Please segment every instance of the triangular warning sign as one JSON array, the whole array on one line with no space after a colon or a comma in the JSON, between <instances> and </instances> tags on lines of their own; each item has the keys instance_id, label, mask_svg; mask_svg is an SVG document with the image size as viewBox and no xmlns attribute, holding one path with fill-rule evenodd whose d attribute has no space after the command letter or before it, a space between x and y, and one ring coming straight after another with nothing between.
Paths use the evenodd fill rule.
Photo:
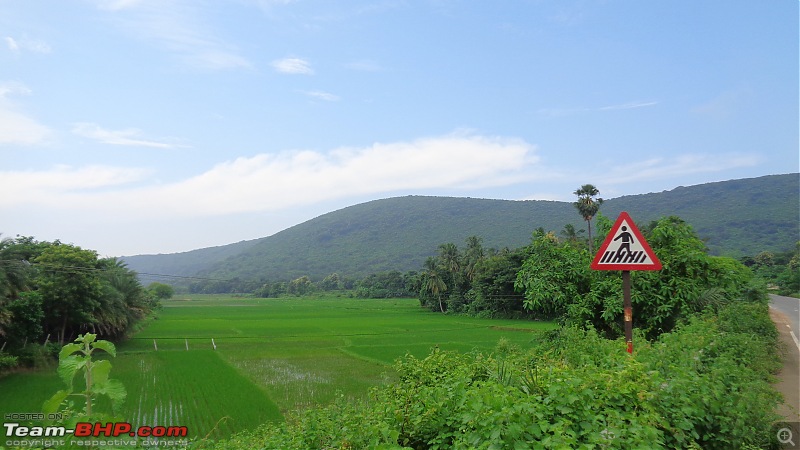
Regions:
<instances>
[{"instance_id":1,"label":"triangular warning sign","mask_svg":"<svg viewBox=\"0 0 800 450\"><path fill-rule=\"evenodd\" d=\"M627 212L623 211L617 219L593 260L590 269L597 270L661 270L662 265L640 232Z\"/></svg>"}]
</instances>

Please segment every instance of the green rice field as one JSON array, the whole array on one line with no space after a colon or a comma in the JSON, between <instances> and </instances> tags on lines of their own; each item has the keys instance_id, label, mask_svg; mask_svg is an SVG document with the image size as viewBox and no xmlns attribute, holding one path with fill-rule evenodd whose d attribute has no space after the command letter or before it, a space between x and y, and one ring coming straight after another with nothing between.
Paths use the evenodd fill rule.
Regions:
<instances>
[{"instance_id":1,"label":"green rice field","mask_svg":"<svg viewBox=\"0 0 800 450\"><path fill-rule=\"evenodd\" d=\"M522 346L531 340L531 333L554 328L555 324L543 322L483 319L434 313L419 307L417 299L350 299L333 297L268 299L192 295L166 301L157 319L151 321L132 338L117 345L111 376L121 380L127 388L128 395L121 414L134 425L187 426L193 438L223 437L266 421L282 421L286 412L329 402L337 396L364 398L370 387L391 381L394 376L392 362L406 354L423 357L434 347L465 352L475 350L490 352L501 338ZM62 386L54 368L49 371L11 374L0 378L0 414L40 411L42 403Z\"/></svg>"}]
</instances>

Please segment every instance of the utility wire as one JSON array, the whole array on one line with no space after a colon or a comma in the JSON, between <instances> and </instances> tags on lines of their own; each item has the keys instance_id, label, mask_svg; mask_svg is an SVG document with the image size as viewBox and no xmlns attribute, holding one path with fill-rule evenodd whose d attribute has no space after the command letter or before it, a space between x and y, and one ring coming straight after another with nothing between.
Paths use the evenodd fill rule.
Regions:
<instances>
[{"instance_id":1,"label":"utility wire","mask_svg":"<svg viewBox=\"0 0 800 450\"><path fill-rule=\"evenodd\" d=\"M46 270L65 273L88 272L111 272L115 268L104 268L88 267L72 266L57 264L31 262L24 260L0 260L0 264L17 264L24 267L35 266L39 266ZM202 277L152 273L139 272L130 270L138 276L146 276L167 279L184 279L193 280L216 281L222 281L226 282L233 281L233 279L225 279Z\"/></svg>"}]
</instances>

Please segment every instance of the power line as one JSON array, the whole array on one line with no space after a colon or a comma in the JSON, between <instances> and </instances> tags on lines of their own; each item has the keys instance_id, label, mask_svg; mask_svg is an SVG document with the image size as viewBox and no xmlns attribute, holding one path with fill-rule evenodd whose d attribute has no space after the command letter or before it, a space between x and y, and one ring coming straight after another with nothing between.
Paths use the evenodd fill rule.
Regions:
<instances>
[{"instance_id":1,"label":"power line","mask_svg":"<svg viewBox=\"0 0 800 450\"><path fill-rule=\"evenodd\" d=\"M39 266L46 270L66 273L89 272L111 272L116 268L108 268L86 267L34 262L30 262L26 260L0 260L0 264L17 264L24 267ZM224 279L203 277L165 274L138 272L134 270L126 269L139 276L145 276L166 279L183 279L192 280L215 281L226 282L235 281L232 279Z\"/></svg>"}]
</instances>

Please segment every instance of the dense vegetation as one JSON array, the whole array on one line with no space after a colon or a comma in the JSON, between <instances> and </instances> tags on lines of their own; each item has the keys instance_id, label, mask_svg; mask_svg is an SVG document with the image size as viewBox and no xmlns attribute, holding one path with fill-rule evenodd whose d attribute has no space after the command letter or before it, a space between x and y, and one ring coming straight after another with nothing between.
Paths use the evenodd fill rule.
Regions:
<instances>
[{"instance_id":1,"label":"dense vegetation","mask_svg":"<svg viewBox=\"0 0 800 450\"><path fill-rule=\"evenodd\" d=\"M12 367L21 362L26 365L33 365L58 353L59 346L50 343L63 343L74 339L79 333L92 332L108 338L118 338L125 335L137 322L148 315L158 304L158 294L152 293L142 286L135 273L127 268L120 260L113 258L99 258L96 252L60 242L38 242L28 236L0 240L0 339L3 343L0 350L0 369Z\"/></svg>"},{"instance_id":2,"label":"dense vegetation","mask_svg":"<svg viewBox=\"0 0 800 450\"><path fill-rule=\"evenodd\" d=\"M433 314L420 308L417 299L353 299L321 294L275 300L232 295L179 295L164 302L156 320L150 320L131 337L115 344L116 356L95 351L95 360L109 360L113 367L110 378L120 380L127 392L127 398L118 408L117 415L136 426L181 425L189 427L189 439L224 438L238 431L252 429L267 421L282 421L285 412L330 403L341 396L351 399L365 399L369 388L397 379L391 363L407 354L422 358L434 347L451 352L490 351L500 339L519 345L526 345L534 333L556 329L557 325L551 322L491 320L452 315ZM38 411L53 394L65 389L65 383L52 365L42 370L14 372L0 377L0 415L22 411ZM114 412L111 405L102 393L93 407L93 412ZM83 398L72 395L76 412L85 408ZM78 374L73 386L80 392L82 375Z\"/></svg>"},{"instance_id":3,"label":"dense vegetation","mask_svg":"<svg viewBox=\"0 0 800 450\"><path fill-rule=\"evenodd\" d=\"M590 271L588 243L567 226L560 237L537 229L530 245L515 251L484 250L479 237L468 238L464 250L451 243L438 245L438 255L427 260L420 278L420 303L433 311L458 311L564 319L564 327L521 348L502 342L492 354L459 354L435 350L424 360L409 356L396 362L401 381L374 389L368 402L356 403L343 401L293 415L285 423L269 424L221 443L219 448L618 448L680 448L735 449L778 448L773 426L779 396L769 384L780 365L776 329L769 318L765 286L740 260L711 256L691 226L673 215L640 227L662 263L662 271L638 273L632 278L637 349L630 357L618 338L622 333L621 283L617 271ZM612 223L602 216L596 217L599 239L607 233Z\"/></svg>"},{"instance_id":4,"label":"dense vegetation","mask_svg":"<svg viewBox=\"0 0 800 450\"><path fill-rule=\"evenodd\" d=\"M535 201L518 201L410 196L373 201L326 214L259 240L171 255L132 256L124 259L137 272L204 277L227 281L213 288L215 292L233 292L230 280L257 283L256 288L268 282L288 281L307 275L314 283L335 272L346 278L360 279L378 272L418 270L429 256L435 256L437 245L448 242L462 243L470 236L484 236L484 246L491 248L519 248L529 243L531 229L560 230L567 224L577 233L588 227L569 202ZM713 254L737 257L754 256L763 251L782 252L792 248L797 240L800 179L796 173L681 187L669 191L607 199L602 205L606 217L614 217L624 209L643 224L668 215L677 215L692 225Z\"/></svg>"},{"instance_id":5,"label":"dense vegetation","mask_svg":"<svg viewBox=\"0 0 800 450\"><path fill-rule=\"evenodd\" d=\"M800 241L798 241L793 251L775 252L764 251L752 257L746 257L742 258L742 262L753 270L755 274L763 279L772 287L776 288L778 294L791 296L800 297Z\"/></svg>"},{"instance_id":6,"label":"dense vegetation","mask_svg":"<svg viewBox=\"0 0 800 450\"><path fill-rule=\"evenodd\" d=\"M776 332L768 316L764 299L753 302L737 300L694 316L652 342L642 340L633 356L626 354L622 341L605 339L592 329L566 328L542 336L523 348L501 342L492 354L464 354L435 350L422 360L409 355L395 363L400 378L398 382L372 390L369 400L359 403L340 400L327 407L311 409L290 416L285 423L268 423L253 431L242 433L214 447L222 449L252 449L367 448L382 449L510 448L521 449L581 448L676 449L760 449L779 448L772 426L777 418L773 412L778 396L768 383L779 362L776 353Z\"/></svg>"}]
</instances>

